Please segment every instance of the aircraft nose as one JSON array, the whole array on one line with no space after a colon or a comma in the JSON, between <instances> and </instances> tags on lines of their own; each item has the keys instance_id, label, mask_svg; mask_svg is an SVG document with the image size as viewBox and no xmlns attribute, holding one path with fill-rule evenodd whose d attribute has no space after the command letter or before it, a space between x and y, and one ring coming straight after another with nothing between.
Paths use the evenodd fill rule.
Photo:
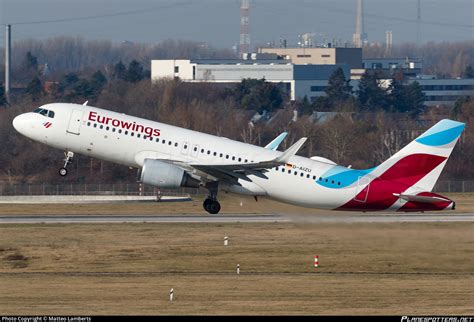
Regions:
<instances>
[{"instance_id":1,"label":"aircraft nose","mask_svg":"<svg viewBox=\"0 0 474 322\"><path fill-rule=\"evenodd\" d=\"M24 134L27 129L29 121L28 118L28 116L24 114L22 114L15 117L12 123L14 128L15 128L19 133Z\"/></svg>"}]
</instances>

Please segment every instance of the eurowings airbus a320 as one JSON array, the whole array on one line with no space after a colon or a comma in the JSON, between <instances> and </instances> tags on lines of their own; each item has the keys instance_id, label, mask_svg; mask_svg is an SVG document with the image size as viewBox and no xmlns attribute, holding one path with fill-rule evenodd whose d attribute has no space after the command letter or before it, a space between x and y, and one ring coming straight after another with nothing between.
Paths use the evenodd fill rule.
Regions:
<instances>
[{"instance_id":1,"label":"eurowings airbus a320","mask_svg":"<svg viewBox=\"0 0 474 322\"><path fill-rule=\"evenodd\" d=\"M295 155L307 139L302 138L284 152L276 150L286 133L282 134L264 148L245 143L89 106L83 105L60 103L48 104L18 116L13 121L14 128L28 138L64 151L65 155L64 164L59 173L63 176L67 174L67 167L75 153L138 168L143 183L162 188L195 187L204 187L210 191L202 206L211 214L219 213L221 207L217 199L218 190L253 196L263 196L287 203L308 207L339 210L368 211L420 211L454 209L456 204L448 198L431 192L464 128L464 123L446 119L440 121L383 163L370 169L358 170L338 165L324 158L318 157L307 158Z\"/></svg>"}]
</instances>

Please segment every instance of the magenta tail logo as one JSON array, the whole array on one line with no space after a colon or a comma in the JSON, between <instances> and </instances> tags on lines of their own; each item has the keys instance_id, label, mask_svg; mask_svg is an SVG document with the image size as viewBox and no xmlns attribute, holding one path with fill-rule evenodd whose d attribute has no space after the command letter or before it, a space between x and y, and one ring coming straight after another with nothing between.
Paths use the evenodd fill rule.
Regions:
<instances>
[{"instance_id":1,"label":"magenta tail logo","mask_svg":"<svg viewBox=\"0 0 474 322\"><path fill-rule=\"evenodd\" d=\"M43 123L43 126L46 128L48 128L52 126L52 123L50 122L47 122Z\"/></svg>"}]
</instances>

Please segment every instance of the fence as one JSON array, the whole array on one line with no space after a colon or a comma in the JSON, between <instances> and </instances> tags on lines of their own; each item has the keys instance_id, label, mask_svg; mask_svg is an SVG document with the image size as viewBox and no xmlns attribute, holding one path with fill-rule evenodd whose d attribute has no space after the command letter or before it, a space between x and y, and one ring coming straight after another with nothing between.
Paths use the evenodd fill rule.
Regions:
<instances>
[{"instance_id":1,"label":"fence","mask_svg":"<svg viewBox=\"0 0 474 322\"><path fill-rule=\"evenodd\" d=\"M170 196L177 196L190 195L194 196L206 194L206 190L194 188L162 189L138 183L116 184L27 184L9 185L0 183L0 195L4 196L13 195L140 195L147 196L160 194ZM433 191L442 193L451 192L474 192L474 181L439 181L436 185Z\"/></svg>"},{"instance_id":2,"label":"fence","mask_svg":"<svg viewBox=\"0 0 474 322\"><path fill-rule=\"evenodd\" d=\"M198 195L204 194L207 192L198 188L161 189L147 185L136 183L130 183L128 184L44 184L17 184L12 185L0 184L0 195L4 196L15 195L136 195L147 196L159 194L169 196Z\"/></svg>"}]
</instances>

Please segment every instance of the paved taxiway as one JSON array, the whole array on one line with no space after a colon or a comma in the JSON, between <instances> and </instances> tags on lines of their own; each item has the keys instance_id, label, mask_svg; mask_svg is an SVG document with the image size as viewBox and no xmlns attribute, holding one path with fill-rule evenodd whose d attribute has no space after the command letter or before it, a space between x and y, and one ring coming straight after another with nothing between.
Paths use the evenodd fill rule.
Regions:
<instances>
[{"instance_id":1,"label":"paved taxiway","mask_svg":"<svg viewBox=\"0 0 474 322\"><path fill-rule=\"evenodd\" d=\"M313 216L309 215L287 214L271 214L247 215L241 214L209 215L168 215L164 214L158 215L62 215L31 215L27 216L21 215L6 215L0 216L0 224L11 224L28 223L32 224L43 223L150 223L254 223L277 222L298 222L321 223L390 223L413 222L474 222L474 214L470 213L448 214L357 214L351 214L317 215Z\"/></svg>"}]
</instances>

